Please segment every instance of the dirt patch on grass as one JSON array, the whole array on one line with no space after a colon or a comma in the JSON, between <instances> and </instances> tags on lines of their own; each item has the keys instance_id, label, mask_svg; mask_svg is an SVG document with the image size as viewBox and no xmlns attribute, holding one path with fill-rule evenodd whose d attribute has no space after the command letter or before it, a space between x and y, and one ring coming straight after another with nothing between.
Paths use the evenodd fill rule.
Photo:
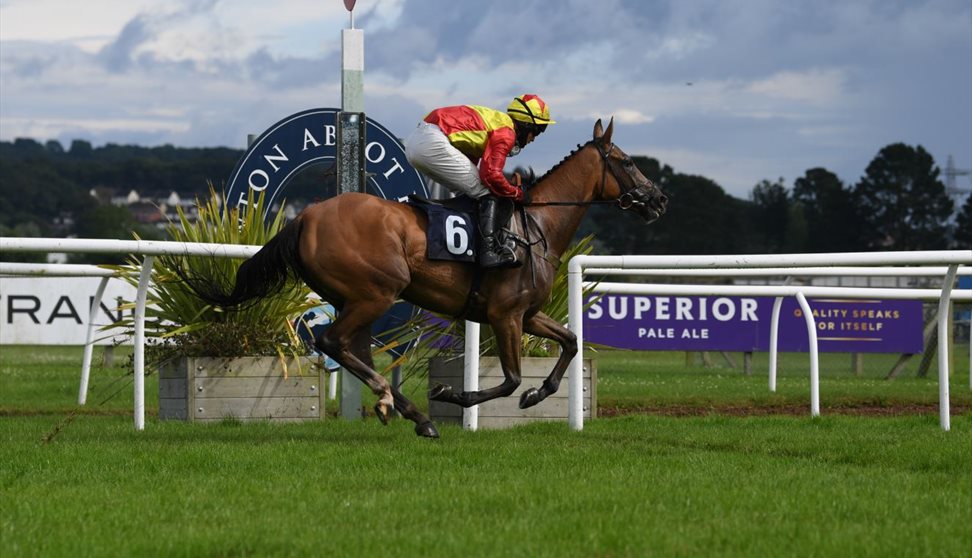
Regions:
<instances>
[{"instance_id":1,"label":"dirt patch on grass","mask_svg":"<svg viewBox=\"0 0 972 558\"><path fill-rule=\"evenodd\" d=\"M809 405L749 406L718 406L665 405L650 407L644 406L598 407L598 417L610 417L637 414L642 414L677 417L689 417L713 415L741 416L767 416L771 415L792 416L808 416L810 411ZM939 404L890 404L888 405L850 405L821 407L821 414L886 417L890 416L939 415ZM972 412L972 405L950 405L951 416L966 414Z\"/></svg>"},{"instance_id":2,"label":"dirt patch on grass","mask_svg":"<svg viewBox=\"0 0 972 558\"><path fill-rule=\"evenodd\" d=\"M128 409L81 408L73 409L48 409L40 408L36 409L24 408L10 408L0 407L0 417L22 417L55 416L68 415L72 414L82 416L131 416L134 410ZM146 411L146 416L157 416L157 411Z\"/></svg>"}]
</instances>

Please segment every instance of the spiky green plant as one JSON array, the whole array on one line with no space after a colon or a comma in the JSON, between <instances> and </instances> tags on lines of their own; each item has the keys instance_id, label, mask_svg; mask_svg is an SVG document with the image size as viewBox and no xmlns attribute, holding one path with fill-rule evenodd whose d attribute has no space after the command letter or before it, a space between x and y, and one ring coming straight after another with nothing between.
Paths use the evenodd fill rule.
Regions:
<instances>
[{"instance_id":1,"label":"spiky green plant","mask_svg":"<svg viewBox=\"0 0 972 558\"><path fill-rule=\"evenodd\" d=\"M230 291L242 259L170 255L158 257L154 267L146 312L146 337L153 341L147 353L150 361L158 362L181 356L300 356L307 351L294 329L293 320L320 302L308 299L309 289L301 282L293 282L272 295L231 311L225 311L200 300L177 273L178 268ZM204 203L197 199L198 217L194 222L178 207L178 220L167 225L168 236L175 241L223 244L263 245L285 225L283 210L267 223L264 196L250 194L245 205L221 209L225 201L211 186L209 197ZM127 265L119 267L129 282L136 285L141 262L132 258ZM113 325L134 329L131 316Z\"/></svg>"}]
</instances>

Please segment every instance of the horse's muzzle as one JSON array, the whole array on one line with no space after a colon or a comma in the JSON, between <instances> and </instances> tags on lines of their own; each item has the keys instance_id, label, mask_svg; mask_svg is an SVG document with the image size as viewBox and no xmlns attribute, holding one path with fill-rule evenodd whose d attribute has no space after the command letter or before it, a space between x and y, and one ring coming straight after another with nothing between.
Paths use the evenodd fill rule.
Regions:
<instances>
[{"instance_id":1,"label":"horse's muzzle","mask_svg":"<svg viewBox=\"0 0 972 558\"><path fill-rule=\"evenodd\" d=\"M649 223L653 222L662 216L667 210L668 198L661 190L650 181L646 181L645 183L624 194L619 199L619 205L624 209L632 209L642 217L645 221Z\"/></svg>"}]
</instances>

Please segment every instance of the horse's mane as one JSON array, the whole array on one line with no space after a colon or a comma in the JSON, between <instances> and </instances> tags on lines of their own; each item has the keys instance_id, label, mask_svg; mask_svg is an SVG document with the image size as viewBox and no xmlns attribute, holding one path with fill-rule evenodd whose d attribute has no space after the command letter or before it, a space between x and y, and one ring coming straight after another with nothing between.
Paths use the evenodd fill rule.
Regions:
<instances>
[{"instance_id":1,"label":"horse's mane","mask_svg":"<svg viewBox=\"0 0 972 558\"><path fill-rule=\"evenodd\" d=\"M578 144L576 149L573 150L569 153L559 162L532 183L531 186L535 185L547 177L573 157L576 153L593 144L594 140L590 140L584 144Z\"/></svg>"}]
</instances>

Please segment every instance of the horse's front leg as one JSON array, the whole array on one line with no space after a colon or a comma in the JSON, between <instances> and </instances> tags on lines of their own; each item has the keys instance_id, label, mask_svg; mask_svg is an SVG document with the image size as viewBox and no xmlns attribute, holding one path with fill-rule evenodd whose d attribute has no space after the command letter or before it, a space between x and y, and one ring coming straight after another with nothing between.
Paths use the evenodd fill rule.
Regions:
<instances>
[{"instance_id":1,"label":"horse's front leg","mask_svg":"<svg viewBox=\"0 0 972 558\"><path fill-rule=\"evenodd\" d=\"M511 395L519 386L521 382L520 353L520 342L522 335L521 316L507 316L490 323L496 337L498 354L504 375L504 382L497 386L477 391L464 391L456 394L451 386L440 384L431 389L429 393L429 399L456 404L467 408L497 398Z\"/></svg>"},{"instance_id":2,"label":"horse's front leg","mask_svg":"<svg viewBox=\"0 0 972 558\"><path fill-rule=\"evenodd\" d=\"M539 389L531 388L523 392L520 397L519 408L524 409L536 405L557 391L568 366L577 352L577 340L575 335L562 325L542 312L538 312L524 323L524 329L526 333L556 341L561 347L561 353L552 371L543 383Z\"/></svg>"}]
</instances>

